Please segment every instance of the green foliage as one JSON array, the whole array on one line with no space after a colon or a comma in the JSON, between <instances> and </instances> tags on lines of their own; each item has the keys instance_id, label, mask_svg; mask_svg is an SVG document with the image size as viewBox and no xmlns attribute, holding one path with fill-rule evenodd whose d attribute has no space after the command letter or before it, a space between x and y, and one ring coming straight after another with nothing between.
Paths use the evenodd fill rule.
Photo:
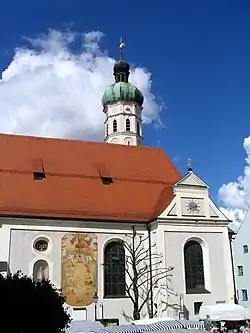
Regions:
<instances>
[{"instance_id":1,"label":"green foliage","mask_svg":"<svg viewBox=\"0 0 250 333\"><path fill-rule=\"evenodd\" d=\"M58 333L63 332L64 329L70 321L70 317L66 312L63 306L65 300L61 293L58 292L50 282L45 280L36 283L29 277L18 271L18 272L5 278L0 273L0 293L1 297L0 304L0 312L1 324L0 331L10 333Z\"/></svg>"}]
</instances>

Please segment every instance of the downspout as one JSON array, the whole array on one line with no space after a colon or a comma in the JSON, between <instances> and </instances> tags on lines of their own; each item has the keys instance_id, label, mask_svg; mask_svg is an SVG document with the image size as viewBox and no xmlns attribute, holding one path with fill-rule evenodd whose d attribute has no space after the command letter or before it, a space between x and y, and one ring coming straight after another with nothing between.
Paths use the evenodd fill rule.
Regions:
<instances>
[{"instance_id":1,"label":"downspout","mask_svg":"<svg viewBox=\"0 0 250 333\"><path fill-rule=\"evenodd\" d=\"M151 239L151 231L150 224L147 224L148 235L149 249L149 268L150 280L149 278L150 284L150 312L149 317L152 318L153 318L154 309L153 292L153 282L152 265L152 256Z\"/></svg>"},{"instance_id":2,"label":"downspout","mask_svg":"<svg viewBox=\"0 0 250 333\"><path fill-rule=\"evenodd\" d=\"M237 304L238 304L237 294L236 287L235 271L234 266L233 252L232 247L233 234L229 234L230 251L231 257L231 261L232 271L233 279L234 295L234 303Z\"/></svg>"}]
</instances>

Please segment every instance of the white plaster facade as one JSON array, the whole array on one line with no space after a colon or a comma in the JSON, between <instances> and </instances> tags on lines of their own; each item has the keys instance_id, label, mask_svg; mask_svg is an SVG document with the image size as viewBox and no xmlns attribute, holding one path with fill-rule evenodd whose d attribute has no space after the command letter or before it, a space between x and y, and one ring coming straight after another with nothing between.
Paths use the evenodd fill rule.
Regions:
<instances>
[{"instance_id":1,"label":"white plaster facade","mask_svg":"<svg viewBox=\"0 0 250 333\"><path fill-rule=\"evenodd\" d=\"M105 137L104 141L108 143L122 144L125 145L140 146L142 143L142 123L141 116L142 108L136 102L124 101L120 101L115 103L109 104L105 107L104 112L106 114L105 125ZM114 121L116 124L115 126Z\"/></svg>"},{"instance_id":2,"label":"white plaster facade","mask_svg":"<svg viewBox=\"0 0 250 333\"><path fill-rule=\"evenodd\" d=\"M174 266L172 281L161 281L154 289L154 302L159 315L177 316L180 309L179 305L184 306L188 311L190 319L196 319L198 315L194 314L194 302L201 302L208 304L214 304L218 302L234 303L234 293L230 251L228 236L228 219L222 214L209 197L208 186L197 177L193 172L190 172L175 185L173 189L175 195L172 201L158 219L150 224L152 241L157 244L157 252L163 253L163 263L165 267ZM32 275L34 262L39 259L45 259L49 266L49 277L56 286L61 287L61 239L66 232L83 232L96 233L98 238L98 294L99 298L98 311L98 317L101 317L102 308L105 318L119 318L121 324L126 324L126 320L122 314L123 310L126 314L132 314L132 304L129 298L111 299L105 299L103 293L103 256L105 244L113 239L123 238L125 234L131 231L131 223L72 221L2 217L0 221L0 262L7 262L11 272L21 269L25 274ZM200 294L187 294L185 283L184 254L184 246L189 239L196 239L202 245L205 282L205 286L208 293ZM77 310L69 309L74 319L94 320L94 304ZM49 239L49 248L42 255L35 252L33 248L33 242L38 237L45 237ZM187 210L187 202L194 199L200 204L200 210L193 214ZM137 231L147 235L147 228L146 224L135 224Z\"/></svg>"},{"instance_id":3,"label":"white plaster facade","mask_svg":"<svg viewBox=\"0 0 250 333\"><path fill-rule=\"evenodd\" d=\"M250 307L250 242L249 238L250 228L250 211L249 209L236 235L233 245L234 260L237 291L237 297L239 304L245 307Z\"/></svg>"}]
</instances>

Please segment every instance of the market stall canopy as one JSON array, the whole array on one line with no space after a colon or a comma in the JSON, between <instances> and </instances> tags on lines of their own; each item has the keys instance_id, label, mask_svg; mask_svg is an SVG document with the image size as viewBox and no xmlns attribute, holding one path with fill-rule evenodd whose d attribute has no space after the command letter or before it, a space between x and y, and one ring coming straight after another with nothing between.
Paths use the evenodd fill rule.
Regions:
<instances>
[{"instance_id":1,"label":"market stall canopy","mask_svg":"<svg viewBox=\"0 0 250 333\"><path fill-rule=\"evenodd\" d=\"M132 321L132 324L137 325L146 325L162 321L171 321L176 319L169 317L155 317L153 318L146 318L138 320L136 320Z\"/></svg>"},{"instance_id":2,"label":"market stall canopy","mask_svg":"<svg viewBox=\"0 0 250 333\"><path fill-rule=\"evenodd\" d=\"M245 320L250 318L250 313L249 309L247 309L240 305L235 304L231 304L223 303L225 304L207 305L202 305L200 308L199 315L199 319L204 320L206 319L212 321L236 321Z\"/></svg>"},{"instance_id":3,"label":"market stall canopy","mask_svg":"<svg viewBox=\"0 0 250 333\"><path fill-rule=\"evenodd\" d=\"M171 320L167 321L161 321L153 323L146 325L124 325L112 327L105 327L102 329L91 329L91 332L96 333L131 333L156 332L169 330L184 329L204 329L204 322L184 320Z\"/></svg>"},{"instance_id":4,"label":"market stall canopy","mask_svg":"<svg viewBox=\"0 0 250 333\"><path fill-rule=\"evenodd\" d=\"M92 329L103 328L105 327L98 321L88 321L90 320L74 321L74 320L68 325L70 326L66 329L65 333L87 333L91 332Z\"/></svg>"},{"instance_id":5,"label":"market stall canopy","mask_svg":"<svg viewBox=\"0 0 250 333\"><path fill-rule=\"evenodd\" d=\"M188 329L188 333L204 333L204 330L202 329ZM186 329L173 329L172 328L171 333L185 333L187 332ZM167 331L165 331L159 330L161 331L152 331L155 333L163 333ZM150 332L143 332L146 333L152 333Z\"/></svg>"}]
</instances>

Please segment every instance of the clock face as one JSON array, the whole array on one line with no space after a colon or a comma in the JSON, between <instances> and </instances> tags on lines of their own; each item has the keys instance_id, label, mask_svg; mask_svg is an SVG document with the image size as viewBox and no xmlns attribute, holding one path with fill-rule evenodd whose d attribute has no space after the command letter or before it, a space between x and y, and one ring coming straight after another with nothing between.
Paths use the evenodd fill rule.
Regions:
<instances>
[{"instance_id":1,"label":"clock face","mask_svg":"<svg viewBox=\"0 0 250 333\"><path fill-rule=\"evenodd\" d=\"M200 210L200 206L198 201L193 199L191 199L186 201L186 208L188 213L191 214L198 214Z\"/></svg>"}]
</instances>

